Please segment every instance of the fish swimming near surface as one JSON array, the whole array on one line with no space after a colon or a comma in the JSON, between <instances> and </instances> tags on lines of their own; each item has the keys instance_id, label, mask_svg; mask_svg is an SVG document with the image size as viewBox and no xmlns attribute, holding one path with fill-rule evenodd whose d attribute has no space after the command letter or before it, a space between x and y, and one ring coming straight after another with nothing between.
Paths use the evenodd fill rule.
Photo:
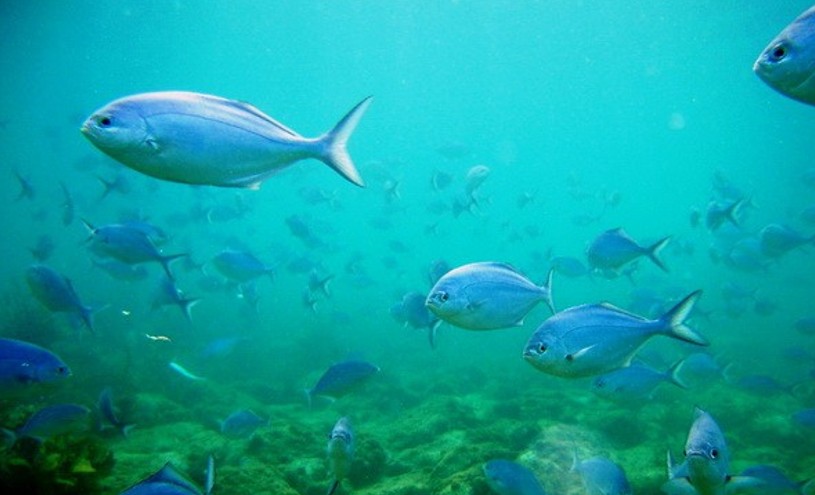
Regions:
<instances>
[{"instance_id":1,"label":"fish swimming near surface","mask_svg":"<svg viewBox=\"0 0 815 495\"><path fill-rule=\"evenodd\" d=\"M100 394L97 404L98 409L102 416L108 423L122 434L122 436L127 437L128 433L135 425L126 423L120 420L117 414L113 401L112 391L110 387L105 387Z\"/></svg>"},{"instance_id":2,"label":"fish swimming near surface","mask_svg":"<svg viewBox=\"0 0 815 495\"><path fill-rule=\"evenodd\" d=\"M778 34L761 53L754 64L753 69L757 76L768 85L783 95L804 103L815 105L815 5L804 12Z\"/></svg>"},{"instance_id":3,"label":"fish swimming near surface","mask_svg":"<svg viewBox=\"0 0 815 495\"><path fill-rule=\"evenodd\" d=\"M615 228L604 232L592 241L587 250L587 258L590 266L594 269L616 271L626 264L642 256L646 256L655 264L664 271L668 271L667 267L658 257L658 252L670 241L670 236L661 239L649 246L643 247L633 239L621 228Z\"/></svg>"},{"instance_id":4,"label":"fish swimming near surface","mask_svg":"<svg viewBox=\"0 0 815 495\"><path fill-rule=\"evenodd\" d=\"M364 361L349 360L335 364L329 367L318 380L314 387L306 391L309 404L311 404L312 398L316 396L324 397L334 400L345 395L360 386L374 375L380 371L379 367Z\"/></svg>"},{"instance_id":5,"label":"fish swimming near surface","mask_svg":"<svg viewBox=\"0 0 815 495\"><path fill-rule=\"evenodd\" d=\"M545 284L541 286L536 285L508 264L497 262L478 262L464 265L449 271L438 280L427 296L426 305L431 312L441 319L458 327L473 330L484 330L504 328L522 325L524 317L541 301L546 302L552 312L555 312L551 292L552 270L550 270Z\"/></svg>"},{"instance_id":6,"label":"fish swimming near surface","mask_svg":"<svg viewBox=\"0 0 815 495\"><path fill-rule=\"evenodd\" d=\"M359 186L365 185L346 150L346 142L373 98L367 97L357 105L330 131L317 138L305 138L247 103L194 92L169 91L132 95L113 101L95 112L82 124L81 131L98 149L126 166L152 177L174 182L229 187L258 188L262 181L283 168L303 159L317 159L325 163L349 181Z\"/></svg>"},{"instance_id":7,"label":"fish swimming near surface","mask_svg":"<svg viewBox=\"0 0 815 495\"><path fill-rule=\"evenodd\" d=\"M0 338L0 392L15 386L37 383L45 383L58 381L71 375L71 370L59 356L46 349L34 344L14 339Z\"/></svg>"},{"instance_id":8,"label":"fish swimming near surface","mask_svg":"<svg viewBox=\"0 0 815 495\"><path fill-rule=\"evenodd\" d=\"M93 313L98 310L82 303L72 284L71 280L46 265L34 264L29 267L26 272L26 280L31 292L38 301L50 311L66 313L78 318L87 326L89 330L93 331Z\"/></svg>"},{"instance_id":9,"label":"fish swimming near surface","mask_svg":"<svg viewBox=\"0 0 815 495\"><path fill-rule=\"evenodd\" d=\"M326 495L334 495L342 480L348 476L354 455L354 437L350 422L347 417L342 417L337 421L330 434L327 449L328 461L334 480L328 490Z\"/></svg>"},{"instance_id":10,"label":"fish swimming near surface","mask_svg":"<svg viewBox=\"0 0 815 495\"><path fill-rule=\"evenodd\" d=\"M662 485L662 492L671 495L723 495L762 485L761 479L750 477L734 476L729 473L730 455L723 432L710 414L697 407L694 412L694 421L690 429L684 449L685 461L679 465L675 463L669 450L668 453L668 469L669 481Z\"/></svg>"},{"instance_id":11,"label":"fish swimming near surface","mask_svg":"<svg viewBox=\"0 0 815 495\"><path fill-rule=\"evenodd\" d=\"M498 495L545 495L545 491L532 471L525 467L515 462L501 459L494 459L485 463L482 468L488 486Z\"/></svg>"},{"instance_id":12,"label":"fish swimming near surface","mask_svg":"<svg viewBox=\"0 0 815 495\"><path fill-rule=\"evenodd\" d=\"M8 443L13 443L16 439L27 437L42 441L50 437L62 434L87 431L90 425L89 420L90 409L84 406L75 404L58 404L45 407L33 413L21 427L14 431L6 430L2 433Z\"/></svg>"},{"instance_id":13,"label":"fish swimming near surface","mask_svg":"<svg viewBox=\"0 0 815 495\"><path fill-rule=\"evenodd\" d=\"M212 491L214 484L214 462L211 461L211 455L208 460L208 465L206 475L207 484L203 492L185 475L180 472L169 462L164 465L160 470L122 492L120 495L209 495Z\"/></svg>"},{"instance_id":14,"label":"fish swimming near surface","mask_svg":"<svg viewBox=\"0 0 815 495\"><path fill-rule=\"evenodd\" d=\"M579 474L582 480L587 495L632 495L632 489L623 469L619 465L608 459L601 457L595 457L580 461L575 453L573 461L572 470Z\"/></svg>"},{"instance_id":15,"label":"fish swimming near surface","mask_svg":"<svg viewBox=\"0 0 815 495\"><path fill-rule=\"evenodd\" d=\"M235 438L248 438L260 427L269 424L268 420L265 420L249 409L244 409L233 412L224 420L220 424L220 429L221 433L228 437Z\"/></svg>"},{"instance_id":16,"label":"fish swimming near surface","mask_svg":"<svg viewBox=\"0 0 815 495\"><path fill-rule=\"evenodd\" d=\"M685 323L702 291L694 291L659 318L652 320L625 311L607 303L582 305L566 309L550 317L530 337L523 352L523 358L534 367L548 374L570 378L597 375L630 365L633 357L648 340L658 334L702 346L708 345L708 341Z\"/></svg>"}]
</instances>

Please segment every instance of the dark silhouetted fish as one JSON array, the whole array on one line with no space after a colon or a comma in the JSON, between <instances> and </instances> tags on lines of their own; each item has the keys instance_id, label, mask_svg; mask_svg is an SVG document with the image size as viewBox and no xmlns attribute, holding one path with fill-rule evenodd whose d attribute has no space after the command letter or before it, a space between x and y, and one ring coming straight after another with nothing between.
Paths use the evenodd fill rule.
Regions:
<instances>
[{"instance_id":1,"label":"dark silhouetted fish","mask_svg":"<svg viewBox=\"0 0 815 495\"><path fill-rule=\"evenodd\" d=\"M117 414L113 401L112 391L110 387L106 387L101 391L97 404L97 406L102 416L109 424L111 426L118 430L124 437L127 437L128 433L135 425L133 424L128 424L120 420Z\"/></svg>"},{"instance_id":2,"label":"dark silhouetted fish","mask_svg":"<svg viewBox=\"0 0 815 495\"><path fill-rule=\"evenodd\" d=\"M213 482L208 480L214 480L213 468L212 463L208 462L208 468L206 477L207 481L207 489L204 493L191 481L183 474L176 469L172 464L168 462L160 470L120 493L122 495L209 495L211 491Z\"/></svg>"},{"instance_id":3,"label":"dark silhouetted fish","mask_svg":"<svg viewBox=\"0 0 815 495\"><path fill-rule=\"evenodd\" d=\"M17 386L35 383L47 383L63 379L71 375L70 367L64 363L60 357L48 350L31 343L12 339L0 338L0 391Z\"/></svg>"},{"instance_id":4,"label":"dark silhouetted fish","mask_svg":"<svg viewBox=\"0 0 815 495\"><path fill-rule=\"evenodd\" d=\"M162 277L155 297L153 301L153 308L155 309L159 307L171 305L179 307L187 320L192 323L191 308L200 302L200 298L190 298L185 296L183 292L179 289L174 281L166 277Z\"/></svg>"},{"instance_id":5,"label":"dark silhouetted fish","mask_svg":"<svg viewBox=\"0 0 815 495\"><path fill-rule=\"evenodd\" d=\"M42 265L36 264L30 266L26 272L26 280L33 295L39 301L50 311L68 313L81 319L89 329L93 332L93 323L92 319L94 308L84 305L74 289L70 280L49 267Z\"/></svg>"},{"instance_id":6,"label":"dark silhouetted fish","mask_svg":"<svg viewBox=\"0 0 815 495\"><path fill-rule=\"evenodd\" d=\"M498 495L545 495L544 489L533 473L527 468L515 462L501 459L495 459L485 463L482 468L488 486Z\"/></svg>"},{"instance_id":7,"label":"dark silhouetted fish","mask_svg":"<svg viewBox=\"0 0 815 495\"><path fill-rule=\"evenodd\" d=\"M163 255L148 235L140 229L122 224L113 224L97 227L92 226L89 222L84 222L90 233L91 249L98 254L116 259L122 262L134 265L149 262L157 262L162 266L168 277L173 278L169 266L170 262L187 254Z\"/></svg>"},{"instance_id":8,"label":"dark silhouetted fish","mask_svg":"<svg viewBox=\"0 0 815 495\"><path fill-rule=\"evenodd\" d=\"M307 390L307 394L310 404L313 397L317 396L324 397L335 400L349 393L360 386L375 374L380 371L379 367L364 361L349 360L331 366L325 371L313 388Z\"/></svg>"},{"instance_id":9,"label":"dark silhouetted fish","mask_svg":"<svg viewBox=\"0 0 815 495\"><path fill-rule=\"evenodd\" d=\"M45 407L37 411L28 418L24 425L14 431L13 437L17 439L27 437L42 441L50 437L62 434L84 432L90 427L89 418L90 410L85 406L74 404L59 404Z\"/></svg>"},{"instance_id":10,"label":"dark silhouetted fish","mask_svg":"<svg viewBox=\"0 0 815 495\"><path fill-rule=\"evenodd\" d=\"M617 271L624 265L642 256L647 256L650 260L664 271L668 271L662 261L657 257L659 252L669 241L671 237L665 237L647 247L643 247L635 241L621 228L615 228L602 233L592 241L587 250L587 257L590 266L595 269Z\"/></svg>"}]
</instances>

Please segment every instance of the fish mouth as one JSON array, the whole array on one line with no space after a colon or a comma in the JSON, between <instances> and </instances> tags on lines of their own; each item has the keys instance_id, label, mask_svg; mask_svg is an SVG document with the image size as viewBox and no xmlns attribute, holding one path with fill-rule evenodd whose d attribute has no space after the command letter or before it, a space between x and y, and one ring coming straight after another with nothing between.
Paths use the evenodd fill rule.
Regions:
<instances>
[{"instance_id":1,"label":"fish mouth","mask_svg":"<svg viewBox=\"0 0 815 495\"><path fill-rule=\"evenodd\" d=\"M87 136L91 133L91 127L90 123L87 119L80 127L80 129L79 129L81 133Z\"/></svg>"}]
</instances>

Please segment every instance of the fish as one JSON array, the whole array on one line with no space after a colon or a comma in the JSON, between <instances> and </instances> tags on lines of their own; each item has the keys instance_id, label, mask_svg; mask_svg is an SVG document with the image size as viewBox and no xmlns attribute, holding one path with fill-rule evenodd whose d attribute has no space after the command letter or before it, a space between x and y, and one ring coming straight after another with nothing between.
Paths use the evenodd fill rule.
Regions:
<instances>
[{"instance_id":1,"label":"fish","mask_svg":"<svg viewBox=\"0 0 815 495\"><path fill-rule=\"evenodd\" d=\"M224 420L220 424L220 429L221 433L228 437L235 438L249 438L259 427L268 425L268 420L265 420L249 409L238 410L232 413Z\"/></svg>"},{"instance_id":2,"label":"fish","mask_svg":"<svg viewBox=\"0 0 815 495\"><path fill-rule=\"evenodd\" d=\"M380 368L370 363L363 361L349 360L332 365L325 371L312 388L306 391L309 404L311 404L312 398L316 396L324 397L333 400L335 400L347 394L360 386L374 375L380 371Z\"/></svg>"},{"instance_id":3,"label":"fish","mask_svg":"<svg viewBox=\"0 0 815 495\"><path fill-rule=\"evenodd\" d=\"M36 197L36 190L33 185L29 178L22 175L16 168L13 172L17 180L20 187L20 191L17 198L17 201L24 199L32 200L33 201Z\"/></svg>"},{"instance_id":4,"label":"fish","mask_svg":"<svg viewBox=\"0 0 815 495\"><path fill-rule=\"evenodd\" d=\"M753 72L764 82L779 93L800 102L815 105L815 6L812 6L801 14L780 32L761 53L753 64Z\"/></svg>"},{"instance_id":5,"label":"fish","mask_svg":"<svg viewBox=\"0 0 815 495\"><path fill-rule=\"evenodd\" d=\"M436 338L436 332L441 321L432 314L425 305L425 295L418 292L412 291L403 295L400 302L391 307L390 312L395 319L400 322L415 329L427 329L431 348L435 348Z\"/></svg>"},{"instance_id":6,"label":"fish","mask_svg":"<svg viewBox=\"0 0 815 495\"><path fill-rule=\"evenodd\" d=\"M187 255L183 253L171 255L163 255L149 235L140 229L123 224L112 224L96 227L84 220L83 221L90 234L89 240L91 249L98 254L112 258L124 263L134 265L149 262L156 262L160 264L169 278L174 278L168 265L173 261Z\"/></svg>"},{"instance_id":7,"label":"fish","mask_svg":"<svg viewBox=\"0 0 815 495\"><path fill-rule=\"evenodd\" d=\"M568 256L554 256L549 260L550 264L556 273L563 275L570 278L576 278L590 274L589 270L579 259Z\"/></svg>"},{"instance_id":8,"label":"fish","mask_svg":"<svg viewBox=\"0 0 815 495\"><path fill-rule=\"evenodd\" d=\"M802 334L811 336L815 335L815 316L808 316L806 317L802 317L797 320L794 325L796 330Z\"/></svg>"},{"instance_id":9,"label":"fish","mask_svg":"<svg viewBox=\"0 0 815 495\"><path fill-rule=\"evenodd\" d=\"M63 181L59 183L63 192L64 199L62 205L62 221L63 225L69 225L73 223L75 216L75 211L76 209L72 194Z\"/></svg>"},{"instance_id":10,"label":"fish","mask_svg":"<svg viewBox=\"0 0 815 495\"><path fill-rule=\"evenodd\" d=\"M11 443L16 439L27 437L41 442L50 437L63 434L86 431L90 427L89 418L90 409L84 406L75 404L59 404L44 407L31 415L21 427L12 432ZM11 435L6 432L5 435Z\"/></svg>"},{"instance_id":11,"label":"fish","mask_svg":"<svg viewBox=\"0 0 815 495\"><path fill-rule=\"evenodd\" d=\"M200 358L205 359L222 358L232 353L239 344L249 341L250 339L243 337L221 337L209 341L200 352Z\"/></svg>"},{"instance_id":12,"label":"fish","mask_svg":"<svg viewBox=\"0 0 815 495\"><path fill-rule=\"evenodd\" d=\"M146 268L140 265L132 265L113 259L103 261L91 259L93 266L102 270L111 277L118 280L129 282L142 280L147 278L149 274Z\"/></svg>"},{"instance_id":13,"label":"fish","mask_svg":"<svg viewBox=\"0 0 815 495\"><path fill-rule=\"evenodd\" d=\"M694 420L689 431L684 450L685 461L678 466L674 461L672 455L668 451L668 469L669 481L662 485L662 491L669 495L697 494L702 495L723 495L752 487L760 486L761 482L758 478L731 475L729 471L730 455L723 432L710 414L697 406L694 411Z\"/></svg>"},{"instance_id":14,"label":"fish","mask_svg":"<svg viewBox=\"0 0 815 495\"><path fill-rule=\"evenodd\" d=\"M207 490L203 492L185 475L180 472L168 461L161 469L148 477L123 491L119 495L210 495L212 488L209 484L209 479L214 485L214 463L211 471L209 462L206 476L207 482Z\"/></svg>"},{"instance_id":15,"label":"fish","mask_svg":"<svg viewBox=\"0 0 815 495\"><path fill-rule=\"evenodd\" d=\"M740 474L742 476L755 478L762 481L758 488L745 493L760 495L801 495L811 493L810 489L815 488L815 479L808 480L800 482L796 482L790 479L777 467L770 465L754 465L743 470Z\"/></svg>"},{"instance_id":16,"label":"fish","mask_svg":"<svg viewBox=\"0 0 815 495\"><path fill-rule=\"evenodd\" d=\"M797 412L792 415L794 422L801 426L808 428L815 429L815 407L810 409L805 409Z\"/></svg>"},{"instance_id":17,"label":"fish","mask_svg":"<svg viewBox=\"0 0 815 495\"><path fill-rule=\"evenodd\" d=\"M184 367L177 363L173 361L168 364L170 368L182 376L188 379L196 381L202 381L207 379L196 375L188 371Z\"/></svg>"},{"instance_id":18,"label":"fish","mask_svg":"<svg viewBox=\"0 0 815 495\"><path fill-rule=\"evenodd\" d=\"M495 459L487 462L482 466L482 470L485 476L487 484L492 491L499 495L545 495L545 491L532 471L522 465L512 461L501 459Z\"/></svg>"},{"instance_id":19,"label":"fish","mask_svg":"<svg viewBox=\"0 0 815 495\"><path fill-rule=\"evenodd\" d=\"M796 248L809 244L815 243L815 236L805 236L789 227L784 225L776 224L769 224L760 231L759 236L761 251L766 257L778 257Z\"/></svg>"},{"instance_id":20,"label":"fish","mask_svg":"<svg viewBox=\"0 0 815 495\"><path fill-rule=\"evenodd\" d=\"M80 318L92 333L94 329L93 322L93 315L98 309L83 304L75 290L70 279L45 265L39 264L33 264L26 270L26 280L32 294L44 307L53 312L62 312Z\"/></svg>"},{"instance_id":21,"label":"fish","mask_svg":"<svg viewBox=\"0 0 815 495\"><path fill-rule=\"evenodd\" d=\"M163 306L174 305L179 307L187 321L192 323L191 308L200 302L201 298L192 298L186 297L173 280L164 276L160 282L156 295L153 301L153 310Z\"/></svg>"},{"instance_id":22,"label":"fish","mask_svg":"<svg viewBox=\"0 0 815 495\"><path fill-rule=\"evenodd\" d=\"M126 176L121 173L117 173L113 179L109 180L103 177L99 176L96 177L99 182L103 185L104 189L98 201L101 201L108 197L111 193L115 192L125 196L130 193L132 189L132 185Z\"/></svg>"},{"instance_id":23,"label":"fish","mask_svg":"<svg viewBox=\"0 0 815 495\"><path fill-rule=\"evenodd\" d=\"M97 402L97 406L102 416L111 426L115 428L125 437L127 437L129 432L135 425L133 424L127 424L119 419L113 403L112 391L110 387L105 387L102 391Z\"/></svg>"},{"instance_id":24,"label":"fish","mask_svg":"<svg viewBox=\"0 0 815 495\"><path fill-rule=\"evenodd\" d=\"M540 371L557 376L570 378L597 375L630 365L632 358L649 339L657 335L662 335L700 346L709 346L708 341L693 329L684 324L701 294L699 290L688 295L660 318L651 320L623 310L607 303L583 305L572 307L555 314L542 323L529 339L523 352L523 359Z\"/></svg>"},{"instance_id":25,"label":"fish","mask_svg":"<svg viewBox=\"0 0 815 495\"><path fill-rule=\"evenodd\" d=\"M354 455L354 436L348 417L342 417L335 424L330 434L327 449L327 453L330 470L334 478L332 484L327 492L327 495L334 495L342 480L348 476Z\"/></svg>"},{"instance_id":26,"label":"fish","mask_svg":"<svg viewBox=\"0 0 815 495\"><path fill-rule=\"evenodd\" d=\"M741 199L724 203L717 201L710 201L707 206L705 214L705 219L706 227L711 231L717 231L726 221L736 227L740 227L739 218L739 214L743 206L748 203L746 199Z\"/></svg>"},{"instance_id":27,"label":"fish","mask_svg":"<svg viewBox=\"0 0 815 495\"><path fill-rule=\"evenodd\" d=\"M275 272L275 268L271 266L267 266L251 253L247 251L240 250L226 249L217 254L212 260L212 263L219 272L230 280L240 283L245 283L264 275L269 277L274 280Z\"/></svg>"},{"instance_id":28,"label":"fish","mask_svg":"<svg viewBox=\"0 0 815 495\"><path fill-rule=\"evenodd\" d=\"M546 283L540 287L536 285L509 264L498 262L478 262L460 266L448 272L439 279L428 294L425 304L432 313L446 322L461 328L473 330L485 330L522 326L524 318L539 302L544 301L553 313L555 312L551 291L553 270L549 271Z\"/></svg>"},{"instance_id":29,"label":"fish","mask_svg":"<svg viewBox=\"0 0 815 495\"><path fill-rule=\"evenodd\" d=\"M19 340L4 338L0 338L0 391L19 385L55 382L71 376L71 371L68 365L56 354L35 344Z\"/></svg>"},{"instance_id":30,"label":"fish","mask_svg":"<svg viewBox=\"0 0 815 495\"><path fill-rule=\"evenodd\" d=\"M29 250L34 258L41 263L47 260L53 253L55 245L51 237L47 235L42 235L38 237L37 244Z\"/></svg>"},{"instance_id":31,"label":"fish","mask_svg":"<svg viewBox=\"0 0 815 495\"><path fill-rule=\"evenodd\" d=\"M689 388L681 379L679 373L684 361L680 359L665 372L656 370L642 363L633 363L629 366L616 369L595 378L592 383L592 391L599 397L623 404L637 405L643 401L651 399L656 388L662 383L669 383L683 389Z\"/></svg>"},{"instance_id":32,"label":"fish","mask_svg":"<svg viewBox=\"0 0 815 495\"><path fill-rule=\"evenodd\" d=\"M145 337L152 341L170 343L172 342L172 339L169 337L161 335L157 335L145 334Z\"/></svg>"},{"instance_id":33,"label":"fish","mask_svg":"<svg viewBox=\"0 0 815 495\"><path fill-rule=\"evenodd\" d=\"M670 240L670 236L665 237L647 247L643 247L634 240L621 228L616 228L605 231L592 241L587 250L587 258L590 266L594 269L616 271L626 264L642 256L646 256L663 271L668 272L667 266L658 258L658 253Z\"/></svg>"},{"instance_id":34,"label":"fish","mask_svg":"<svg viewBox=\"0 0 815 495\"><path fill-rule=\"evenodd\" d=\"M681 381L687 384L689 379L692 385L707 385L711 384L713 379L717 379L723 377L723 368L714 356L705 352L695 352L686 356L682 361L683 363L678 373L681 377Z\"/></svg>"},{"instance_id":35,"label":"fish","mask_svg":"<svg viewBox=\"0 0 815 495\"><path fill-rule=\"evenodd\" d=\"M195 92L167 91L132 95L112 101L89 116L82 125L81 132L99 150L126 166L154 178L180 183L257 189L263 181L279 170L303 159L319 159L356 186L365 186L347 151L346 143L373 98L367 97L354 107L328 132L317 138L305 138L247 103Z\"/></svg>"},{"instance_id":36,"label":"fish","mask_svg":"<svg viewBox=\"0 0 815 495\"><path fill-rule=\"evenodd\" d=\"M632 489L623 469L619 465L608 459L601 457L596 457L580 461L575 453L573 460L572 470L578 473L580 476L587 495L632 495Z\"/></svg>"},{"instance_id":37,"label":"fish","mask_svg":"<svg viewBox=\"0 0 815 495\"><path fill-rule=\"evenodd\" d=\"M316 269L312 269L309 275L308 286L308 290L313 293L320 292L327 297L331 296L329 285L331 281L336 277L332 274L329 274L321 277Z\"/></svg>"},{"instance_id":38,"label":"fish","mask_svg":"<svg viewBox=\"0 0 815 495\"><path fill-rule=\"evenodd\" d=\"M470 198L475 198L475 194L484 182L489 176L491 172L490 168L484 165L476 165L467 170L465 181L465 189L466 195Z\"/></svg>"}]
</instances>

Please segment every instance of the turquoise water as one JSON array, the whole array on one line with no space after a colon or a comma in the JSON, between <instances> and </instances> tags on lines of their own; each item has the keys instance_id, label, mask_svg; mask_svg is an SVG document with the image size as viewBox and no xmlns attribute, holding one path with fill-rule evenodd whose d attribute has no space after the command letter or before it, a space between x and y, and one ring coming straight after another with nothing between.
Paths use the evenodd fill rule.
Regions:
<instances>
[{"instance_id":1,"label":"turquoise water","mask_svg":"<svg viewBox=\"0 0 815 495\"><path fill-rule=\"evenodd\" d=\"M170 461L200 484L207 454L216 458L216 493L324 493L331 481L325 458L326 436L340 415L351 417L357 438L356 470L341 484L341 494L488 494L480 465L492 458L510 458L531 467L550 493L583 493L570 467L573 453L607 456L624 467L636 493L657 493L665 479L665 450L680 456L695 404L714 414L729 441L734 473L754 464L774 464L798 481L815 476L813 433L790 419L796 411L813 407L813 337L795 329L797 319L814 316L812 248L804 245L750 273L720 261L732 246L725 237L752 237L769 223L784 223L809 236L815 228L798 214L814 203L812 145L815 109L778 95L752 74L752 63L766 44L810 2L531 2L10 2L2 3L0 106L3 214L1 335L38 343L57 352L74 370L71 379L0 400L2 425L17 428L28 414L46 405L72 401L92 408L101 389L111 385L121 415L137 425L127 438L88 432L4 451L0 469L3 484L29 483L31 472L64 480L39 492L90 493L84 482L104 493L118 493ZM670 234L674 240L661 254L669 274L643 259L629 279L554 275L554 299L558 308L605 300L635 310L635 288L672 301L698 288L705 291L699 305L711 314L691 323L712 342L708 351L730 366L731 381L753 373L773 377L792 391L748 392L718 375L685 391L665 384L643 405L628 408L593 396L589 381L547 377L521 360L528 335L550 314L543 304L532 310L522 327L477 333L442 324L434 351L424 331L406 328L389 313L406 291L427 292L429 264L441 258L453 266L484 259L509 262L541 284L553 254L585 260L585 246L602 231L621 226L644 245ZM197 91L247 101L305 136L318 136L365 96L375 97L348 145L367 187L358 189L315 160L298 163L265 182L259 191L193 187L145 177L103 156L77 130L87 115L117 97L170 89ZM189 323L175 307L152 308L162 269L148 263L148 279L124 283L93 267L81 218L98 226L138 216L166 231L165 253L190 253L172 266L181 290L200 299ZM40 236L48 236L56 247L45 263L70 278L84 303L106 307L95 315L95 336L40 306L26 286L25 273ZM329 365L349 358L366 359L383 370L365 386L332 404L307 405L303 394ZM275 280L258 279L256 310L223 282L209 260L229 246L247 249L276 270ZM752 200L742 213L742 231L691 226L690 216L722 196L713 189L717 176ZM271 421L248 440L221 436L217 421L247 406ZM478 164L490 167L477 208L454 217L451 204L464 195L466 171ZM333 274L331 297L317 294L316 312L301 302L310 277L293 263L304 257L324 275ZM662 369L698 348L655 338L642 353ZM246 338L222 357L200 358L205 344L224 335ZM292 214L302 218L324 245L310 248L286 227ZM76 219L64 225L62 182L76 203ZM722 292L727 283L736 283L750 295L734 303ZM167 367L174 360L207 380L189 381ZM452 175L451 186L436 192L430 180L437 171ZM104 196L101 181L119 176L128 186ZM15 171L31 183L37 195L22 199ZM150 341L144 334L168 336L173 342ZM308 202L314 192L331 200ZM770 309L756 312L756 299Z\"/></svg>"}]
</instances>

